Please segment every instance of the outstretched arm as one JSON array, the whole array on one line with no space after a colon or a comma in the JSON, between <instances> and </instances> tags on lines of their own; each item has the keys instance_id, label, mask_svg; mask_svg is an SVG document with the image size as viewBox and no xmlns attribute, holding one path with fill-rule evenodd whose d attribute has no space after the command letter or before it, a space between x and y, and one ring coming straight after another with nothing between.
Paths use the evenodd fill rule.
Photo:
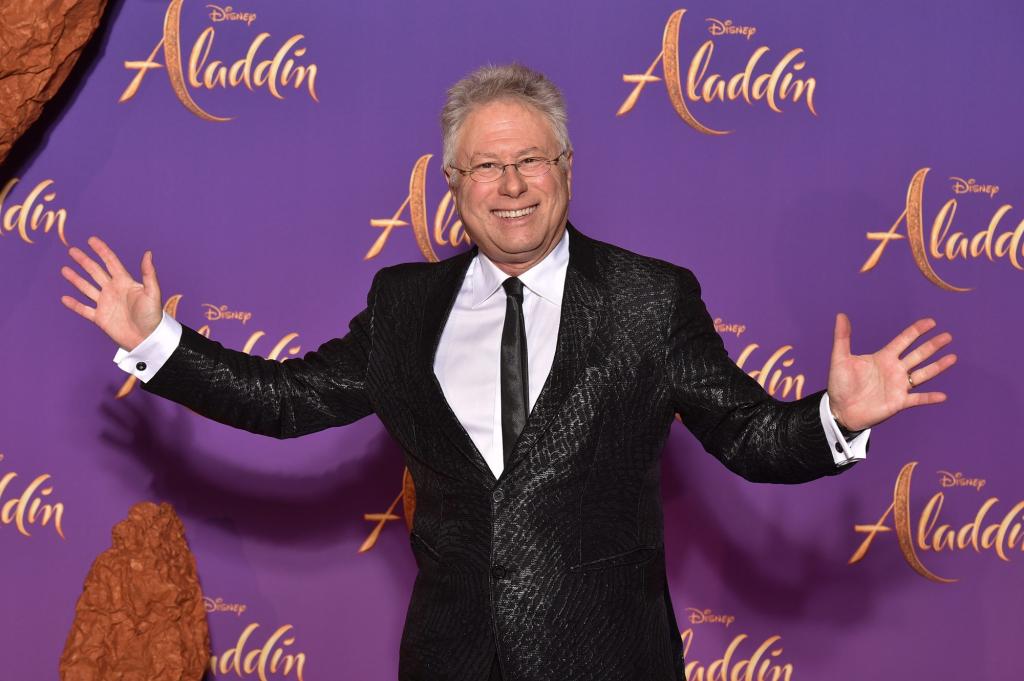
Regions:
<instances>
[{"instance_id":1,"label":"outstretched arm","mask_svg":"<svg viewBox=\"0 0 1024 681\"><path fill-rule=\"evenodd\" d=\"M372 310L377 280L369 293L368 307L350 322L350 332L344 338L331 340L299 359L272 361L225 348L183 325L179 343L161 369L143 385L144 389L182 404L207 417L248 431L280 438L293 437L354 421L374 411L364 383L372 335ZM97 306L91 307L69 296L61 297L64 305L97 325L123 349L134 349L160 324L162 309L152 254L147 252L142 261L142 283L136 282L105 243L94 237L88 242L105 264L105 268L76 247L68 253L93 279L91 283L67 266L61 274Z\"/></svg>"},{"instance_id":2,"label":"outstretched arm","mask_svg":"<svg viewBox=\"0 0 1024 681\"><path fill-rule=\"evenodd\" d=\"M790 403L775 400L730 360L700 297L700 288L691 272L683 271L670 333L669 365L676 408L684 422L708 450L732 470L753 481L800 482L844 470L833 466L831 451L824 439L818 408L827 404L839 424L849 431L864 431L908 407L940 403L946 399L944 392L909 392L916 387L942 373L957 361L951 353L925 366L918 367L953 339L949 333L938 334L900 358L922 335L935 327L933 319L919 319L878 352L870 355L852 355L850 349L850 322L844 313L837 316L826 401L823 390Z\"/></svg>"}]
</instances>

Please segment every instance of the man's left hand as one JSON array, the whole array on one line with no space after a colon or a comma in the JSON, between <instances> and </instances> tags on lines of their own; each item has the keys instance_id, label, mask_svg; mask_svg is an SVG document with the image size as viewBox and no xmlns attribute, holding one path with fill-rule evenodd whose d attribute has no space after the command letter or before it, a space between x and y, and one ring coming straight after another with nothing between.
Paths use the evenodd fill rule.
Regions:
<instances>
[{"instance_id":1,"label":"man's left hand","mask_svg":"<svg viewBox=\"0 0 1024 681\"><path fill-rule=\"evenodd\" d=\"M855 432L874 426L906 408L943 402L948 397L942 392L911 392L916 388L943 372L955 363L957 358L955 354L949 354L924 366L920 365L952 340L951 333L944 332L928 340L901 358L900 355L924 334L936 326L936 322L929 318L916 321L880 350L870 355L851 355L851 322L845 314L839 313L836 320L827 391L832 412L841 425Z\"/></svg>"}]
</instances>

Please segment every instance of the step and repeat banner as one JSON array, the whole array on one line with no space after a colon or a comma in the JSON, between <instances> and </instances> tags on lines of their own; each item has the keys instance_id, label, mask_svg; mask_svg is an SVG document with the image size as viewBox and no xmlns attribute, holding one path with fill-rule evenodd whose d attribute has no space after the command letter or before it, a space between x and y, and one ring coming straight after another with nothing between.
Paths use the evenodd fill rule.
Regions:
<instances>
[{"instance_id":1,"label":"step and repeat banner","mask_svg":"<svg viewBox=\"0 0 1024 681\"><path fill-rule=\"evenodd\" d=\"M135 272L144 250L152 248L168 312L223 344L277 361L299 356L338 334L361 308L375 270L399 262L444 259L470 245L442 179L438 117L447 87L480 64L520 61L545 73L566 92L575 157L571 220L590 236L692 268L731 357L779 399L792 400L825 386L835 312L850 314L854 352L873 352L915 319L929 315L953 335L959 364L927 387L949 393L946 404L907 411L873 430L868 459L843 475L798 486L755 485L730 474L676 423L662 458L668 576L691 681L1022 678L1019 637L1024 621L1024 462L1021 455L1021 294L1024 290L1024 175L1019 162L1024 104L1019 43L1024 6L1012 0L975 3L521 2L510 4L240 0L230 5L188 0L132 0L112 5L97 55L32 160L0 179L0 373L4 396L0 419L0 681L54 678L86 573L132 505L146 500L170 502L183 520L205 594L213 646L208 679L372 681L397 678L398 646L416 567L409 547L403 454L374 417L298 440L279 442L231 430L145 393L112 362L115 345L58 301L73 289L58 275L68 248L99 234Z\"/></svg>"}]
</instances>

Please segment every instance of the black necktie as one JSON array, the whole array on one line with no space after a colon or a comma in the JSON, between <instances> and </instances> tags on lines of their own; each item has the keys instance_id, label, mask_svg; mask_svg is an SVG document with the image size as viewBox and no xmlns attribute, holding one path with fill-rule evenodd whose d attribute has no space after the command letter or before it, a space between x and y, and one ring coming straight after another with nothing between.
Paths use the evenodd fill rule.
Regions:
<instances>
[{"instance_id":1,"label":"black necktie","mask_svg":"<svg viewBox=\"0 0 1024 681\"><path fill-rule=\"evenodd\" d=\"M500 362L502 434L503 438L504 465L508 466L513 447L526 423L529 401L527 340L523 312L523 284L519 279L512 277L501 283L507 294L505 319L501 340Z\"/></svg>"}]
</instances>

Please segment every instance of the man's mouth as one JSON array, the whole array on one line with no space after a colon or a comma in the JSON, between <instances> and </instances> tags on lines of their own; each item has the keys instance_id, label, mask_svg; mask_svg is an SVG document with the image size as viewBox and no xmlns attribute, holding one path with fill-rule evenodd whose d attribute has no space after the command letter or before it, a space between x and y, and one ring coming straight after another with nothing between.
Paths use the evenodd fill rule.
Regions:
<instances>
[{"instance_id":1,"label":"man's mouth","mask_svg":"<svg viewBox=\"0 0 1024 681\"><path fill-rule=\"evenodd\" d=\"M537 208L539 204L534 204L534 205L519 209L511 210L492 210L491 212L496 216L503 219L513 219L527 216L533 213Z\"/></svg>"}]
</instances>

